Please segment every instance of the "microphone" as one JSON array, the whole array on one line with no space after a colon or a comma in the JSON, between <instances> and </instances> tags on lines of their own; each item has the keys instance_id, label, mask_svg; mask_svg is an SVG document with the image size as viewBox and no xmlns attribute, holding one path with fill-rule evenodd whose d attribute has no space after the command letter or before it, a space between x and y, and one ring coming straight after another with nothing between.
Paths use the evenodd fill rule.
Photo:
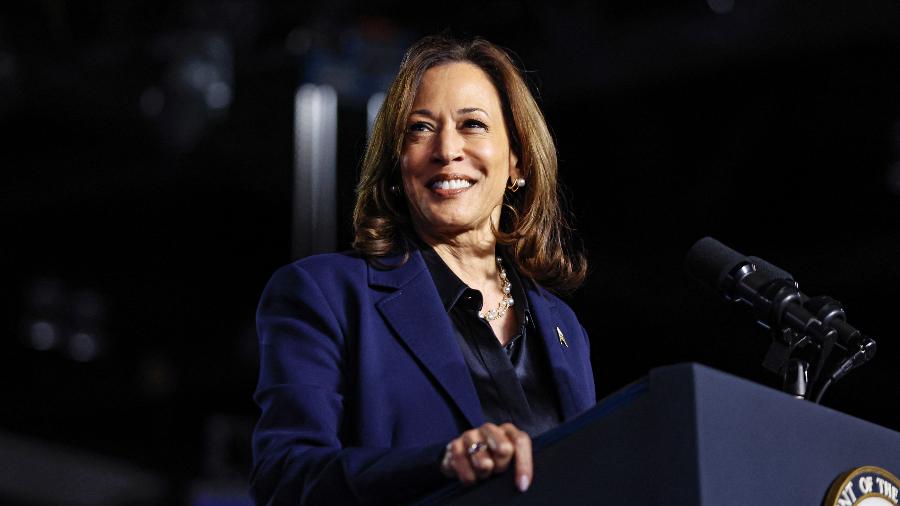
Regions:
<instances>
[{"instance_id":1,"label":"microphone","mask_svg":"<svg viewBox=\"0 0 900 506\"><path fill-rule=\"evenodd\" d=\"M814 402L818 402L830 384L873 358L876 350L876 342L845 322L846 316L841 303L827 296L809 297L801 292L792 275L786 271L758 257L747 257L710 237L704 237L695 243L686 254L685 267L689 274L730 300L746 303L753 308L761 325L779 332L784 345L773 344L763 365L774 371L782 371L785 381L785 389L802 398L807 397L805 376L809 363L789 358L794 347L803 345L808 335L817 341L819 351L813 379L815 383L833 346L843 349L847 354L815 387L810 393Z\"/></svg>"},{"instance_id":2,"label":"microphone","mask_svg":"<svg viewBox=\"0 0 900 506\"><path fill-rule=\"evenodd\" d=\"M874 340L867 337L846 322L846 315L840 302L827 296L809 297L799 291L801 302L805 308L814 314L823 324L836 330L838 335L837 340L839 345L854 352L855 360L860 363L870 360L874 355L876 346ZM757 267L758 271L766 275L771 279L783 279L796 284L792 275L776 266L758 257L751 256L747 259Z\"/></svg>"},{"instance_id":3,"label":"microphone","mask_svg":"<svg viewBox=\"0 0 900 506\"><path fill-rule=\"evenodd\" d=\"M826 336L828 331L820 320L802 304L809 298L800 292L791 275L785 271L760 259L751 259L710 237L704 237L695 243L687 253L685 264L688 273L717 292L723 295L727 300L744 302L753 308L760 324L767 328L781 328L785 326L802 335Z\"/></svg>"}]
</instances>

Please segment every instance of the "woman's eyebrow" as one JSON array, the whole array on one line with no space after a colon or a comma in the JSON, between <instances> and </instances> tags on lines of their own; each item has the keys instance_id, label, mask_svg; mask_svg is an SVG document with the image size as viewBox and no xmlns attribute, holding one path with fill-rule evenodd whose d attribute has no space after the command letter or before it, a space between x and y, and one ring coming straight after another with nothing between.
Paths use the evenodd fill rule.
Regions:
<instances>
[{"instance_id":1,"label":"woman's eyebrow","mask_svg":"<svg viewBox=\"0 0 900 506\"><path fill-rule=\"evenodd\" d=\"M462 108L456 111L457 114L466 114L474 112L480 112L489 117L491 117L489 113L483 109L478 107L468 107ZM411 111L410 115L421 115L426 116L430 118L434 118L435 116L433 112L427 109L419 109Z\"/></svg>"},{"instance_id":2,"label":"woman's eyebrow","mask_svg":"<svg viewBox=\"0 0 900 506\"><path fill-rule=\"evenodd\" d=\"M489 113L483 109L476 107L467 107L469 108L465 108L459 109L457 110L457 114L465 114L475 112L480 112L489 117L491 117Z\"/></svg>"}]
</instances>

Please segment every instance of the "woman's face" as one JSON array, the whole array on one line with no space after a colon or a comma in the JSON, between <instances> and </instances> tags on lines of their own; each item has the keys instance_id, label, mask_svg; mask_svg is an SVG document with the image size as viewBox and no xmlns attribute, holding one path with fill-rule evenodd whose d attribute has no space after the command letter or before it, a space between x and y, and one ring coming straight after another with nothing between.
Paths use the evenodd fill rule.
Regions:
<instances>
[{"instance_id":1,"label":"woman's face","mask_svg":"<svg viewBox=\"0 0 900 506\"><path fill-rule=\"evenodd\" d=\"M511 149L498 92L484 71L470 63L455 62L430 68L423 76L407 121L400 161L401 175L412 218L418 231L430 236L447 236L475 230L489 233L492 220L497 227L507 178L518 178L517 159Z\"/></svg>"}]
</instances>

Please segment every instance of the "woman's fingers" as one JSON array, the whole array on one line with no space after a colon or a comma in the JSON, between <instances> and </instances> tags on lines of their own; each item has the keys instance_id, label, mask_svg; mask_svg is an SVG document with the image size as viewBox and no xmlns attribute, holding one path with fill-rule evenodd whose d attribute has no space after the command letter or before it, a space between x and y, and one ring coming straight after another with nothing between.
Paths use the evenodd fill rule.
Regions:
<instances>
[{"instance_id":1,"label":"woman's fingers","mask_svg":"<svg viewBox=\"0 0 900 506\"><path fill-rule=\"evenodd\" d=\"M448 446L447 451L449 454L449 464L453 474L464 484L468 485L474 483L477 479L475 471L472 465L465 447L464 438L463 436L452 441Z\"/></svg>"},{"instance_id":2,"label":"woman's fingers","mask_svg":"<svg viewBox=\"0 0 900 506\"><path fill-rule=\"evenodd\" d=\"M506 433L497 426L491 423L487 423L478 428L487 443L490 453L493 459L494 468L496 472L505 472L515 453L515 447L512 441L508 437Z\"/></svg>"},{"instance_id":3,"label":"woman's fingers","mask_svg":"<svg viewBox=\"0 0 900 506\"><path fill-rule=\"evenodd\" d=\"M507 435L512 442L515 448L515 479L516 485L522 493L528 489L533 479L533 466L531 440L529 435L523 431L518 429L513 425L508 423L501 426L501 428Z\"/></svg>"},{"instance_id":4,"label":"woman's fingers","mask_svg":"<svg viewBox=\"0 0 900 506\"><path fill-rule=\"evenodd\" d=\"M495 466L489 450L487 442L479 430L473 430L465 433L463 437L465 451L477 479L484 479L492 474Z\"/></svg>"},{"instance_id":5,"label":"woman's fingers","mask_svg":"<svg viewBox=\"0 0 900 506\"><path fill-rule=\"evenodd\" d=\"M514 478L517 487L524 492L530 485L533 478L533 468L531 440L527 433L508 423L499 427L491 423L487 423L476 429L468 430L447 445L441 468L445 475L457 477L463 484L470 485L493 474L505 471L515 458Z\"/></svg>"}]
</instances>

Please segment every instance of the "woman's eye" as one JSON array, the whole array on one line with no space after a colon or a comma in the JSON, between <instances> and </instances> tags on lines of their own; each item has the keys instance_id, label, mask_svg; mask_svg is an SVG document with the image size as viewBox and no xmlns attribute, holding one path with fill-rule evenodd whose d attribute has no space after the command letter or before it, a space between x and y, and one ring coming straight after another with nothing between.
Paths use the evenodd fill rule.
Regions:
<instances>
[{"instance_id":1,"label":"woman's eye","mask_svg":"<svg viewBox=\"0 0 900 506\"><path fill-rule=\"evenodd\" d=\"M430 127L427 123L421 122L416 122L408 127L408 131L412 133L429 131Z\"/></svg>"},{"instance_id":2,"label":"woman's eye","mask_svg":"<svg viewBox=\"0 0 900 506\"><path fill-rule=\"evenodd\" d=\"M487 129L487 127L483 122L476 120L473 119L469 119L464 122L464 127L466 128L470 128Z\"/></svg>"}]
</instances>

